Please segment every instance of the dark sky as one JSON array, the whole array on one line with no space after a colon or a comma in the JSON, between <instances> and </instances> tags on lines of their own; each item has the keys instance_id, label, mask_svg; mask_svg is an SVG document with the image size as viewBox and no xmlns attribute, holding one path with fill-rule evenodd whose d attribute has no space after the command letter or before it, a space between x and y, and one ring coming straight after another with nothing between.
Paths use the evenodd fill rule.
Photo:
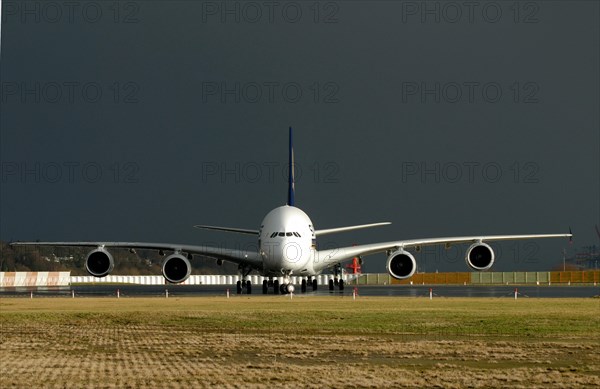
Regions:
<instances>
[{"instance_id":1,"label":"dark sky","mask_svg":"<svg viewBox=\"0 0 600 389\"><path fill-rule=\"evenodd\" d=\"M296 204L308 213L317 229L380 221L392 221L392 226L324 237L319 244L326 246L425 237L482 234L563 233L571 226L576 235L573 247L561 239L501 244L496 270L547 270L561 262L563 247L571 254L579 247L599 243L593 226L600 220L599 31L599 3L595 1L473 2L347 1L318 2L166 1L77 2L3 1L1 47L1 198L0 239L160 241L243 246L249 241L242 236L196 230L190 226L200 223L256 229L266 212L286 201L287 127L294 126L296 159L301 171L296 187ZM422 271L464 270L463 247L457 250L432 249L417 256ZM383 271L385 255L367 257L365 271Z\"/></svg>"}]
</instances>

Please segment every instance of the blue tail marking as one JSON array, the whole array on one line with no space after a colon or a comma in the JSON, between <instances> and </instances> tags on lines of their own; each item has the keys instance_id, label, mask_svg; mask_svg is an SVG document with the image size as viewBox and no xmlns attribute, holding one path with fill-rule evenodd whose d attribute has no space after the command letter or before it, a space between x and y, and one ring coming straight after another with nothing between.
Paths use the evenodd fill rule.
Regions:
<instances>
[{"instance_id":1,"label":"blue tail marking","mask_svg":"<svg viewBox=\"0 0 600 389\"><path fill-rule=\"evenodd\" d=\"M287 206L294 206L295 202L295 188L294 165L293 141L292 132L292 127L289 127L289 167L288 165L289 172L288 191L288 195Z\"/></svg>"}]
</instances>

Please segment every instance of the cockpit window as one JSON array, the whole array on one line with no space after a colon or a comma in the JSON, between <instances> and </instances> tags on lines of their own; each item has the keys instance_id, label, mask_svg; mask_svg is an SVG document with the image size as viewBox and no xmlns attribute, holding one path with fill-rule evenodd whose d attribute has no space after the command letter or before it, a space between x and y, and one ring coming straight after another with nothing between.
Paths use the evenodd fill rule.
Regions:
<instances>
[{"instance_id":1,"label":"cockpit window","mask_svg":"<svg viewBox=\"0 0 600 389\"><path fill-rule=\"evenodd\" d=\"M294 236L300 238L301 238L301 235L297 232L273 232L270 236L270 238L273 238L278 236L281 237L285 237L285 236L289 237Z\"/></svg>"}]
</instances>

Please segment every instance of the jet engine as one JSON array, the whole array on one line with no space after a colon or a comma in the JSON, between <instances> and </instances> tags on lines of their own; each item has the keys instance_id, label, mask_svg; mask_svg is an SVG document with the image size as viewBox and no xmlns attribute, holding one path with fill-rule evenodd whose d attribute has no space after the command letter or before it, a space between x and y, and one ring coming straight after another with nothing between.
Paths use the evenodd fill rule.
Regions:
<instances>
[{"instance_id":1,"label":"jet engine","mask_svg":"<svg viewBox=\"0 0 600 389\"><path fill-rule=\"evenodd\" d=\"M100 248L95 249L88 253L85 261L85 265L87 272L91 275L95 277L105 277L113 270L114 266L114 261L112 255L106 250L102 247L98 247Z\"/></svg>"},{"instance_id":2,"label":"jet engine","mask_svg":"<svg viewBox=\"0 0 600 389\"><path fill-rule=\"evenodd\" d=\"M480 242L475 243L469 247L466 253L465 259L468 266L475 270L479 271L483 271L487 270L491 268L494 262L495 258L495 254L492 248L487 244Z\"/></svg>"},{"instance_id":3,"label":"jet engine","mask_svg":"<svg viewBox=\"0 0 600 389\"><path fill-rule=\"evenodd\" d=\"M401 249L390 254L387 261L386 268L390 275L395 278L400 280L410 278L415 272L417 267L415 259L412 254L408 252Z\"/></svg>"},{"instance_id":4,"label":"jet engine","mask_svg":"<svg viewBox=\"0 0 600 389\"><path fill-rule=\"evenodd\" d=\"M162 272L163 276L168 282L173 283L179 283L183 282L190 276L191 272L191 267L190 263L186 257L178 253L174 253L166 258L163 262L162 267Z\"/></svg>"}]
</instances>

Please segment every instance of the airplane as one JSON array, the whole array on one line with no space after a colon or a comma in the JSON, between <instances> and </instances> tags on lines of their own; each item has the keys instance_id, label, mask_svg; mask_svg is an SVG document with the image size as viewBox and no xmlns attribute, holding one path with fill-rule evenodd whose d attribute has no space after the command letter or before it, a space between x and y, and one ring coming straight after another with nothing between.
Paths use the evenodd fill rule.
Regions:
<instances>
[{"instance_id":1,"label":"airplane","mask_svg":"<svg viewBox=\"0 0 600 389\"><path fill-rule=\"evenodd\" d=\"M11 246L67 246L94 247L86 256L85 265L88 274L97 277L105 277L114 269L114 260L108 248L125 248L133 252L137 249L157 249L161 255L171 252L162 263L162 275L168 283L178 284L184 282L191 274L190 260L196 255L217 259L219 265L226 261L236 263L241 277L236 286L238 294L252 292L252 283L247 278L252 271L256 271L265 278L262 287L263 294L267 294L272 287L274 294L293 293L292 275L301 278L301 291L305 293L310 286L314 292L318 288L316 276L329 269L335 270L335 279L329 279L329 289L333 290L336 284L340 290L344 290L344 280L337 278L341 263L377 253L387 253L386 269L393 278L400 280L410 278L418 268L414 255L408 249L419 251L425 246L443 244L448 248L454 244L471 243L465 254L466 264L475 271L485 271L491 268L495 260L495 252L487 242L507 240L572 237L572 233L564 234L489 235L412 239L358 245L322 250L318 250L316 239L323 235L392 224L388 222L382 222L317 230L308 215L295 205L295 188L293 134L291 126L289 132L289 170L287 203L272 210L265 216L258 230L195 224L195 228L253 235L258 239L258 251L238 250L183 244L165 243L122 242L99 241L95 242L12 242Z\"/></svg>"}]
</instances>

